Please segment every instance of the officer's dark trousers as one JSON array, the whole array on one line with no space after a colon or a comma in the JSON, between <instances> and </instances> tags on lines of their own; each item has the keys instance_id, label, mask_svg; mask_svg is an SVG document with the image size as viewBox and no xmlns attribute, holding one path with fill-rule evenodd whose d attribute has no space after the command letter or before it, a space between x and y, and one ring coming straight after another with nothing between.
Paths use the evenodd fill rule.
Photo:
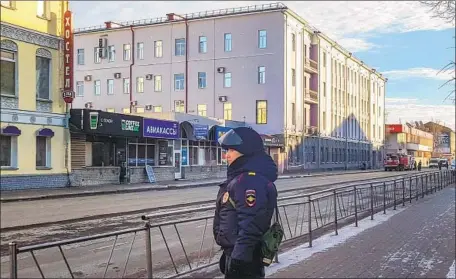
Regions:
<instances>
[{"instance_id":1,"label":"officer's dark trousers","mask_svg":"<svg viewBox=\"0 0 456 279\"><path fill-rule=\"evenodd\" d=\"M238 274L230 274L229 271L231 259L229 255L224 254L221 260L224 260L224 263L220 263L220 268L225 270L221 270L225 275L225 279L260 279L265 278L265 271L263 266L261 253L258 248L254 253L253 258L253 262L247 266L246 265L246 270L242 270L242 277Z\"/></svg>"}]
</instances>

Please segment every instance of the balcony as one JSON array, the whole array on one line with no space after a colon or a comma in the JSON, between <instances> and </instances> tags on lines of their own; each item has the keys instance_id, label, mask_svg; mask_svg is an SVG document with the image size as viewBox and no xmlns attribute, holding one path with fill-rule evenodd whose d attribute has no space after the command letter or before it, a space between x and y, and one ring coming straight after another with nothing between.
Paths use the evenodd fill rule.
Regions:
<instances>
[{"instance_id":1,"label":"balcony","mask_svg":"<svg viewBox=\"0 0 456 279\"><path fill-rule=\"evenodd\" d=\"M318 74L318 63L312 59L306 58L305 61L305 71L310 72L308 73Z\"/></svg>"},{"instance_id":2,"label":"balcony","mask_svg":"<svg viewBox=\"0 0 456 279\"><path fill-rule=\"evenodd\" d=\"M318 92L315 91L310 89L305 89L305 101L309 103L318 104Z\"/></svg>"}]
</instances>

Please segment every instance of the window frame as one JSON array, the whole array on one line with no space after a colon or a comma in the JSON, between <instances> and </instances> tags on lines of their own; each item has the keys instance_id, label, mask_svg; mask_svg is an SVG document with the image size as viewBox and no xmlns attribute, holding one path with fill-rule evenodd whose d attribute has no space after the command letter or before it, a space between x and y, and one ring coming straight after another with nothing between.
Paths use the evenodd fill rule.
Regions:
<instances>
[{"instance_id":1,"label":"window frame","mask_svg":"<svg viewBox=\"0 0 456 279\"><path fill-rule=\"evenodd\" d=\"M123 78L123 93L126 94L130 94L130 83L131 81L129 77L127 78Z\"/></svg>"},{"instance_id":2,"label":"window frame","mask_svg":"<svg viewBox=\"0 0 456 279\"><path fill-rule=\"evenodd\" d=\"M207 73L205 72L198 72L198 87L199 89L203 89L207 88ZM204 76L202 75L203 73L204 75ZM204 80L204 85L203 83Z\"/></svg>"},{"instance_id":3,"label":"window frame","mask_svg":"<svg viewBox=\"0 0 456 279\"><path fill-rule=\"evenodd\" d=\"M101 59L98 54L98 49L99 49L98 47L94 47L94 64L99 64L101 63Z\"/></svg>"},{"instance_id":4,"label":"window frame","mask_svg":"<svg viewBox=\"0 0 456 279\"><path fill-rule=\"evenodd\" d=\"M48 169L52 168L51 160L52 156L51 151L52 151L51 142L52 137L36 136L36 145L35 143L36 148L35 163L36 169ZM45 164L43 165L38 165L38 141L39 137L41 139L42 137L45 141Z\"/></svg>"},{"instance_id":5,"label":"window frame","mask_svg":"<svg viewBox=\"0 0 456 279\"><path fill-rule=\"evenodd\" d=\"M131 44L123 44L123 60L126 61L130 61L131 59Z\"/></svg>"},{"instance_id":6,"label":"window frame","mask_svg":"<svg viewBox=\"0 0 456 279\"><path fill-rule=\"evenodd\" d=\"M224 117L225 120L232 120L232 103L226 102L227 103L223 103L223 107ZM229 105L229 108L226 107Z\"/></svg>"},{"instance_id":7,"label":"window frame","mask_svg":"<svg viewBox=\"0 0 456 279\"><path fill-rule=\"evenodd\" d=\"M163 41L161 40L158 40L154 41L154 57L157 58L162 58L163 56Z\"/></svg>"},{"instance_id":8,"label":"window frame","mask_svg":"<svg viewBox=\"0 0 456 279\"><path fill-rule=\"evenodd\" d=\"M226 88L231 88L232 86L232 73L230 72L226 72L225 74L224 72L223 87ZM229 86L227 86L227 80L229 80ZM226 76L229 75L229 77Z\"/></svg>"},{"instance_id":9,"label":"window frame","mask_svg":"<svg viewBox=\"0 0 456 279\"><path fill-rule=\"evenodd\" d=\"M162 76L160 75L154 75L154 92L162 92L163 88L162 87ZM158 76L158 81L157 79Z\"/></svg>"},{"instance_id":10,"label":"window frame","mask_svg":"<svg viewBox=\"0 0 456 279\"><path fill-rule=\"evenodd\" d=\"M200 54L204 54L207 53L207 36L199 36L199 41L198 50Z\"/></svg>"},{"instance_id":11,"label":"window frame","mask_svg":"<svg viewBox=\"0 0 456 279\"><path fill-rule=\"evenodd\" d=\"M265 74L266 68L265 66L259 66L257 70L258 70L258 75L257 80L258 84L265 84L266 82L266 78Z\"/></svg>"},{"instance_id":12,"label":"window frame","mask_svg":"<svg viewBox=\"0 0 456 279\"><path fill-rule=\"evenodd\" d=\"M38 58L47 60L49 64L49 68L48 70L49 74L48 79L48 94L47 98L43 98L40 96L39 87L38 78L37 76L36 85L36 96L37 100L50 101L52 101L52 74L53 76L52 67L52 58L50 58L38 55L35 55L36 66L38 65L37 60ZM37 68L36 70L35 74L37 72Z\"/></svg>"},{"instance_id":13,"label":"window frame","mask_svg":"<svg viewBox=\"0 0 456 279\"><path fill-rule=\"evenodd\" d=\"M137 77L136 80L136 93L144 93L144 77Z\"/></svg>"},{"instance_id":14,"label":"window frame","mask_svg":"<svg viewBox=\"0 0 456 279\"><path fill-rule=\"evenodd\" d=\"M83 97L84 95L84 82L82 81L76 81L76 97Z\"/></svg>"},{"instance_id":15,"label":"window frame","mask_svg":"<svg viewBox=\"0 0 456 279\"><path fill-rule=\"evenodd\" d=\"M138 42L137 45L137 59L140 60L144 60L144 42Z\"/></svg>"},{"instance_id":16,"label":"window frame","mask_svg":"<svg viewBox=\"0 0 456 279\"><path fill-rule=\"evenodd\" d=\"M262 124L260 125L267 124L268 120L268 101L266 100L256 100L256 124ZM265 121L263 123L262 118L260 121L260 110L264 110L265 117ZM265 107L266 108L261 108L260 109L259 104L263 103L264 101Z\"/></svg>"},{"instance_id":17,"label":"window frame","mask_svg":"<svg viewBox=\"0 0 456 279\"><path fill-rule=\"evenodd\" d=\"M101 95L101 80L94 80L94 95L99 96ZM97 91L97 87L98 89L98 94ZM98 81L98 86L97 84Z\"/></svg>"},{"instance_id":18,"label":"window frame","mask_svg":"<svg viewBox=\"0 0 456 279\"><path fill-rule=\"evenodd\" d=\"M187 50L186 49L186 39L184 38L176 38L175 41L175 56L185 56Z\"/></svg>"},{"instance_id":19,"label":"window frame","mask_svg":"<svg viewBox=\"0 0 456 279\"><path fill-rule=\"evenodd\" d=\"M80 65L85 65L85 49L83 48L79 48L81 49L77 49L77 64ZM81 51L83 52L80 52Z\"/></svg>"},{"instance_id":20,"label":"window frame","mask_svg":"<svg viewBox=\"0 0 456 279\"><path fill-rule=\"evenodd\" d=\"M180 74L174 74L174 91L181 91L185 90L185 75L182 73L178 73ZM180 85L182 85L181 88L177 86L178 82L179 82ZM182 75L182 80L178 79L180 80L176 79L179 77L179 79Z\"/></svg>"},{"instance_id":21,"label":"window frame","mask_svg":"<svg viewBox=\"0 0 456 279\"><path fill-rule=\"evenodd\" d=\"M263 29L259 30L258 31L258 48L261 49L266 49L267 47L267 30ZM264 42L264 46L263 44Z\"/></svg>"},{"instance_id":22,"label":"window frame","mask_svg":"<svg viewBox=\"0 0 456 279\"><path fill-rule=\"evenodd\" d=\"M115 47L114 45L110 45L109 47L108 45L108 62L115 62Z\"/></svg>"},{"instance_id":23,"label":"window frame","mask_svg":"<svg viewBox=\"0 0 456 279\"><path fill-rule=\"evenodd\" d=\"M224 51L227 52L231 52L232 50L232 34L230 33L225 33L224 36ZM229 35L229 39L227 38Z\"/></svg>"},{"instance_id":24,"label":"window frame","mask_svg":"<svg viewBox=\"0 0 456 279\"><path fill-rule=\"evenodd\" d=\"M114 79L107 79L107 95L114 95ZM112 86L110 86L110 82L112 82ZM112 92L110 92L110 88L112 88Z\"/></svg>"},{"instance_id":25,"label":"window frame","mask_svg":"<svg viewBox=\"0 0 456 279\"><path fill-rule=\"evenodd\" d=\"M2 57L0 52L0 60L1 61L11 62L14 63L14 76L13 81L14 87L13 94L6 93L4 92L0 92L1 95L4 96L14 97L18 95L18 85L19 87L18 80L18 69L17 50L12 51L14 50L5 49L1 48L0 51L1 52L10 53L13 55L13 59L5 58L7 57Z\"/></svg>"},{"instance_id":26,"label":"window frame","mask_svg":"<svg viewBox=\"0 0 456 279\"><path fill-rule=\"evenodd\" d=\"M0 134L0 137L8 137L10 141L10 143L9 150L10 148L9 157L9 165L0 166L0 169L17 169L18 167L18 136L16 135L10 135ZM3 151L2 154L4 154Z\"/></svg>"},{"instance_id":27,"label":"window frame","mask_svg":"<svg viewBox=\"0 0 456 279\"><path fill-rule=\"evenodd\" d=\"M207 104L198 104L197 107L197 115L206 117L207 115ZM199 109L202 108L204 109ZM203 113L200 113L201 112Z\"/></svg>"}]
</instances>

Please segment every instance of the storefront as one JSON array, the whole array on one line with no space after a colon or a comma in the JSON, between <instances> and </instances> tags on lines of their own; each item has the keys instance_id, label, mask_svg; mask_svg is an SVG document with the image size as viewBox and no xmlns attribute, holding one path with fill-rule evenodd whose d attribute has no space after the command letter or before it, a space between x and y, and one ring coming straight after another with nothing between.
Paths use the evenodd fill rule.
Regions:
<instances>
[{"instance_id":1,"label":"storefront","mask_svg":"<svg viewBox=\"0 0 456 279\"><path fill-rule=\"evenodd\" d=\"M279 172L279 173L283 173L284 161L283 159L284 139L282 135L260 135L263 141L265 152L272 157L278 168Z\"/></svg>"}]
</instances>

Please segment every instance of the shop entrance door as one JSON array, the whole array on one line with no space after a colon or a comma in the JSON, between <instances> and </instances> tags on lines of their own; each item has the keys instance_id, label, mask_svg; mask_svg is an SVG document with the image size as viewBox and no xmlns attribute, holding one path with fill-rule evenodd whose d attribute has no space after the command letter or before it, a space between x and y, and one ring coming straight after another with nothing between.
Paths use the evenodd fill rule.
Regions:
<instances>
[{"instance_id":1,"label":"shop entrance door","mask_svg":"<svg viewBox=\"0 0 456 279\"><path fill-rule=\"evenodd\" d=\"M174 153L174 157L175 175L175 179L181 179L182 177L182 173L181 156L181 151L179 150L175 150Z\"/></svg>"}]
</instances>

